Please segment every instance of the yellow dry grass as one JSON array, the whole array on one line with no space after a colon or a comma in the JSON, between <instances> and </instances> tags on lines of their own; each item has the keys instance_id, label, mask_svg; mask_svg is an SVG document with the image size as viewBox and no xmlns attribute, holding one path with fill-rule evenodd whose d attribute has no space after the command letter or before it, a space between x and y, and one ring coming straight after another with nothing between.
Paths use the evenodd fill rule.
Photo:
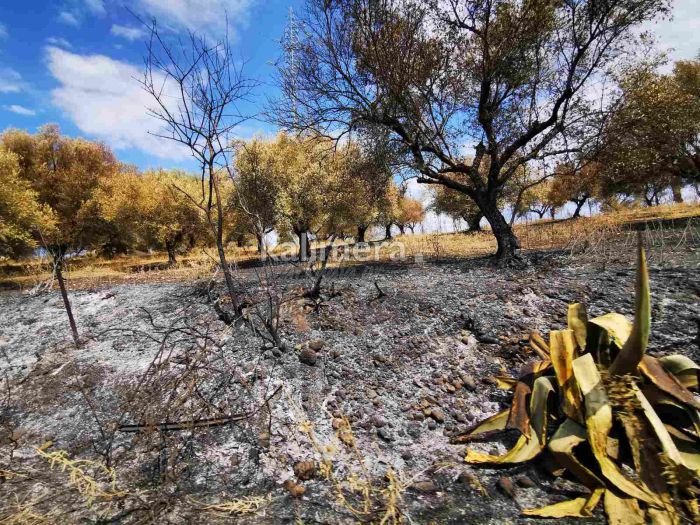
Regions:
<instances>
[{"instance_id":1,"label":"yellow dry grass","mask_svg":"<svg viewBox=\"0 0 700 525\"><path fill-rule=\"evenodd\" d=\"M576 220L545 220L520 223L514 227L524 251L564 249L579 253L592 252L598 257L604 257L607 251L617 249L614 240L626 229L638 223L648 223L652 229L675 221L700 220L700 202L643 208L622 209L613 213L581 218ZM187 281L210 276L217 263L214 250L198 250L180 258L175 266L168 267L166 253L137 254L106 259L89 255L70 259L66 272L71 288L87 288L133 282L168 282ZM439 260L478 257L494 254L497 242L488 230L480 233L441 233L399 236L391 242L371 247L381 261L396 260L396 255L403 255L410 260L420 257L429 260ZM0 287L28 289L51 280L51 268L48 260L30 260L0 264ZM228 252L229 262L243 265L257 260L259 256L254 247L231 247ZM330 262L329 267L339 266L337 262ZM336 245L343 245L342 241L336 241ZM373 252L369 260L375 258Z\"/></svg>"}]
</instances>

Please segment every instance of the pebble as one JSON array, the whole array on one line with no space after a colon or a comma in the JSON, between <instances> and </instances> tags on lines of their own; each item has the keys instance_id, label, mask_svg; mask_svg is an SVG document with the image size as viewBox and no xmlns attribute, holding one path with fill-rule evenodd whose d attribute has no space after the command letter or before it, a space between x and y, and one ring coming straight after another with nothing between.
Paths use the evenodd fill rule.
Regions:
<instances>
[{"instance_id":1,"label":"pebble","mask_svg":"<svg viewBox=\"0 0 700 525\"><path fill-rule=\"evenodd\" d=\"M324 347L325 343L323 340L319 339L314 339L310 341L309 340L308 346L311 350L318 351L322 349Z\"/></svg>"},{"instance_id":2,"label":"pebble","mask_svg":"<svg viewBox=\"0 0 700 525\"><path fill-rule=\"evenodd\" d=\"M393 436L387 428L379 428L377 431L377 435L382 439L385 441L390 442L394 440Z\"/></svg>"},{"instance_id":3,"label":"pebble","mask_svg":"<svg viewBox=\"0 0 700 525\"><path fill-rule=\"evenodd\" d=\"M529 477L525 475L520 475L516 480L516 484L521 487L526 488L531 488L535 486L536 485L534 481Z\"/></svg>"},{"instance_id":4,"label":"pebble","mask_svg":"<svg viewBox=\"0 0 700 525\"><path fill-rule=\"evenodd\" d=\"M437 408L433 408L430 413L430 417L431 417L436 421L440 423L444 422L445 418L445 414L444 413L441 409Z\"/></svg>"},{"instance_id":5,"label":"pebble","mask_svg":"<svg viewBox=\"0 0 700 525\"><path fill-rule=\"evenodd\" d=\"M388 424L388 420L384 417L378 414L375 414L372 418L372 423L375 427L380 428L384 427Z\"/></svg>"},{"instance_id":6,"label":"pebble","mask_svg":"<svg viewBox=\"0 0 700 525\"><path fill-rule=\"evenodd\" d=\"M418 481L411 486L415 491L426 493L432 493L437 491L436 485L431 481Z\"/></svg>"},{"instance_id":7,"label":"pebble","mask_svg":"<svg viewBox=\"0 0 700 525\"><path fill-rule=\"evenodd\" d=\"M313 349L309 348L310 349L304 349L300 352L299 357L300 362L310 366L314 366L316 364L318 357L317 353Z\"/></svg>"},{"instance_id":8,"label":"pebble","mask_svg":"<svg viewBox=\"0 0 700 525\"><path fill-rule=\"evenodd\" d=\"M470 391L475 391L477 387L476 383L473 377L470 374L463 372L460 375L461 380L465 388Z\"/></svg>"},{"instance_id":9,"label":"pebble","mask_svg":"<svg viewBox=\"0 0 700 525\"><path fill-rule=\"evenodd\" d=\"M514 498L515 494L515 488L512 482L509 478L505 476L501 476L497 483L498 488L504 493L511 498Z\"/></svg>"},{"instance_id":10,"label":"pebble","mask_svg":"<svg viewBox=\"0 0 700 525\"><path fill-rule=\"evenodd\" d=\"M294 472L298 479L303 481L308 480L313 478L315 474L316 468L314 461L300 461L295 463L293 467Z\"/></svg>"}]
</instances>

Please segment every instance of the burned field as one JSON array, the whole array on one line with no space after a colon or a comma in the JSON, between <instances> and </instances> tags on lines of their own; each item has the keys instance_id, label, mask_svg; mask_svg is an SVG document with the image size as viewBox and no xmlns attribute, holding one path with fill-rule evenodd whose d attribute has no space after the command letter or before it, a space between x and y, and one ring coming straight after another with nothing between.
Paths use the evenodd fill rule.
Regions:
<instances>
[{"instance_id":1,"label":"burned field","mask_svg":"<svg viewBox=\"0 0 700 525\"><path fill-rule=\"evenodd\" d=\"M296 273L278 277L280 285L291 298L280 309L280 331L288 345L283 351L255 336L248 327L223 324L210 302L209 283L131 284L73 291L77 320L87 334L79 350L71 345L59 296L53 292L33 296L7 291L2 293L2 516L31 516L51 522L195 522L206 512L208 521L235 519L243 523L337 523L402 518L419 523L496 523L520 519L521 510L563 500L586 490L578 483L551 475L546 459L503 468L470 466L464 463L465 445L453 443L455 436L510 405L511 394L498 388L494 376L513 375L536 356L528 342L529 332L565 328L568 303L584 302L593 316L616 311L632 317L634 296L634 266L625 252L616 260L578 261L567 253L528 254L526 269L496 268L478 259L367 265L328 275L326 288L333 291L313 302L298 292L306 282ZM699 361L698 321L700 312L697 248L687 244L667 257L651 255L652 329L648 355L682 354ZM513 433L469 445L475 450L501 455L517 437ZM253 271L242 274L252 288L258 280Z\"/></svg>"}]
</instances>

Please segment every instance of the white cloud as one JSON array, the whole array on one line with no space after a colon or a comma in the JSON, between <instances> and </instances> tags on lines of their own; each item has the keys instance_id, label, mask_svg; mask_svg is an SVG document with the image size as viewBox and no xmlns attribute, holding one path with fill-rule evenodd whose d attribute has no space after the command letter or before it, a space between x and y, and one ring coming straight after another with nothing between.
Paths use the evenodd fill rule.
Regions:
<instances>
[{"instance_id":1,"label":"white cloud","mask_svg":"<svg viewBox=\"0 0 700 525\"><path fill-rule=\"evenodd\" d=\"M66 25L69 25L75 27L79 27L81 23L76 14L68 11L61 11L58 16L58 21Z\"/></svg>"},{"instance_id":2,"label":"white cloud","mask_svg":"<svg viewBox=\"0 0 700 525\"><path fill-rule=\"evenodd\" d=\"M3 109L23 116L32 116L36 115L36 111L17 104L14 104L3 106Z\"/></svg>"},{"instance_id":3,"label":"white cloud","mask_svg":"<svg viewBox=\"0 0 700 525\"><path fill-rule=\"evenodd\" d=\"M255 0L134 0L136 8L157 19L160 23L182 29L220 33L226 29L226 17L230 25L244 23L247 19L248 10Z\"/></svg>"},{"instance_id":4,"label":"white cloud","mask_svg":"<svg viewBox=\"0 0 700 525\"><path fill-rule=\"evenodd\" d=\"M93 14L101 16L107 13L106 11L103 0L84 0L85 7Z\"/></svg>"},{"instance_id":5,"label":"white cloud","mask_svg":"<svg viewBox=\"0 0 700 525\"><path fill-rule=\"evenodd\" d=\"M0 93L16 93L21 91L25 85L19 72L16 71L10 68L0 67Z\"/></svg>"},{"instance_id":6,"label":"white cloud","mask_svg":"<svg viewBox=\"0 0 700 525\"><path fill-rule=\"evenodd\" d=\"M72 48L72 45L66 39L58 37L48 37L46 40L47 43L52 45L55 46L62 47L68 49Z\"/></svg>"},{"instance_id":7,"label":"white cloud","mask_svg":"<svg viewBox=\"0 0 700 525\"><path fill-rule=\"evenodd\" d=\"M670 51L670 55L673 60L690 59L695 58L700 51L700 41L697 36L700 32L700 11L697 0L675 0L672 11L673 20L664 20L646 25L646 29L653 31L658 37L659 47L665 51Z\"/></svg>"},{"instance_id":8,"label":"white cloud","mask_svg":"<svg viewBox=\"0 0 700 525\"><path fill-rule=\"evenodd\" d=\"M132 27L116 24L112 24L110 31L113 35L124 38L130 41L132 41L144 38L146 35L146 31L139 27Z\"/></svg>"},{"instance_id":9,"label":"white cloud","mask_svg":"<svg viewBox=\"0 0 700 525\"><path fill-rule=\"evenodd\" d=\"M152 155L173 160L183 160L189 157L189 151L172 141L152 136L148 131L159 132L161 123L147 113L147 107L153 106L153 101L135 80L142 76L142 68L102 55L80 55L55 47L47 47L48 69L61 86L51 91L52 103L62 110L80 130L104 141L116 149L135 148Z\"/></svg>"},{"instance_id":10,"label":"white cloud","mask_svg":"<svg viewBox=\"0 0 700 525\"><path fill-rule=\"evenodd\" d=\"M7 28L5 24L0 23L0 38L5 38L8 36L8 32Z\"/></svg>"}]
</instances>

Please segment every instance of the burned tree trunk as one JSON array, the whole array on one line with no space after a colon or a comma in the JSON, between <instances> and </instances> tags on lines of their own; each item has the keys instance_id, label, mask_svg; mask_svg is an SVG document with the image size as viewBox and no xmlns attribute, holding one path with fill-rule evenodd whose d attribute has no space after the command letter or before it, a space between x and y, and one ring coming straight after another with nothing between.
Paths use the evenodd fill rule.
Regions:
<instances>
[{"instance_id":1,"label":"burned tree trunk","mask_svg":"<svg viewBox=\"0 0 700 525\"><path fill-rule=\"evenodd\" d=\"M65 251L63 248L59 248L55 254L54 252L54 271L59 284L60 291L68 318L74 343L76 347L80 347L80 341L77 326L74 318L70 301L68 295L63 274L63 270Z\"/></svg>"}]
</instances>

